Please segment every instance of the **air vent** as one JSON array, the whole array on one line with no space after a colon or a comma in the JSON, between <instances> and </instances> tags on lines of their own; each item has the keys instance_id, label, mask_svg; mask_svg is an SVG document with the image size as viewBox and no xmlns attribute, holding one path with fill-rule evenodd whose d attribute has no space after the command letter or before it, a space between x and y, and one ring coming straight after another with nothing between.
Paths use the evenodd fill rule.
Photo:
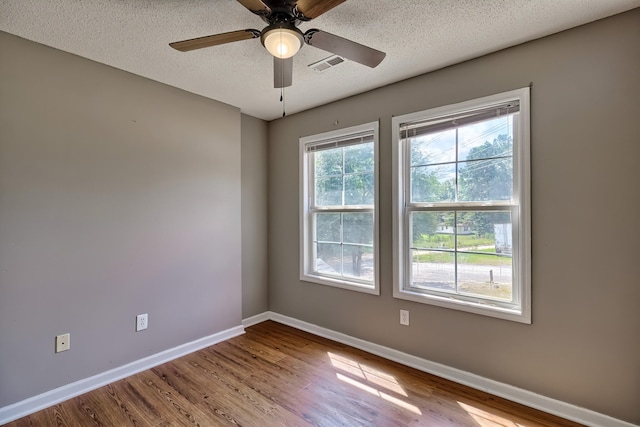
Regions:
<instances>
[{"instance_id":1,"label":"air vent","mask_svg":"<svg viewBox=\"0 0 640 427\"><path fill-rule=\"evenodd\" d=\"M338 65L346 61L344 58L337 55L333 55L316 62L307 66L316 72L321 73L328 69Z\"/></svg>"}]
</instances>

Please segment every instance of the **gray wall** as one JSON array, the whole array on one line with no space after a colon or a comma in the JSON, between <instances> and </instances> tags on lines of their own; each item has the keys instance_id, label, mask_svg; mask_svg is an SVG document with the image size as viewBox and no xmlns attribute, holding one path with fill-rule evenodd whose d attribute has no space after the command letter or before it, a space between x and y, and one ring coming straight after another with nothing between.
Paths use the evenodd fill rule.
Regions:
<instances>
[{"instance_id":1,"label":"gray wall","mask_svg":"<svg viewBox=\"0 0 640 427\"><path fill-rule=\"evenodd\" d=\"M267 123L262 120L243 114L241 118L242 182L242 284L243 293L242 300L242 316L246 318L263 313L268 310L268 292L267 281L268 277L267 256Z\"/></svg>"},{"instance_id":2,"label":"gray wall","mask_svg":"<svg viewBox=\"0 0 640 427\"><path fill-rule=\"evenodd\" d=\"M0 32L0 266L0 407L158 352L241 324L241 198L241 114L237 109ZM54 335L71 332L71 351L54 355ZM149 313L149 330L134 333L135 315Z\"/></svg>"},{"instance_id":3,"label":"gray wall","mask_svg":"<svg viewBox=\"0 0 640 427\"><path fill-rule=\"evenodd\" d=\"M640 8L630 12L295 115L269 123L269 284L270 310L328 328L635 423L640 423L640 290L637 265L640 253L640 196L638 170L640 155L640 48ZM391 154L391 117L527 86L532 81L532 155L533 325L526 325L392 298ZM380 191L381 297L299 281L299 262L298 137L372 121L380 118ZM399 326L400 308L410 309L411 327ZM372 71L363 69L363 78Z\"/></svg>"}]
</instances>

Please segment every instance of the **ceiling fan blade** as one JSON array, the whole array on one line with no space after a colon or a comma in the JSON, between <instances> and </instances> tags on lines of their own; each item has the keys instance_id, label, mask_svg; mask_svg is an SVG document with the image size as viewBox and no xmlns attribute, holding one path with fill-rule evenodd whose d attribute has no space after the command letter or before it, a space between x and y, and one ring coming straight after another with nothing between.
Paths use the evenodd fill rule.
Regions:
<instances>
[{"instance_id":1,"label":"ceiling fan blade","mask_svg":"<svg viewBox=\"0 0 640 427\"><path fill-rule=\"evenodd\" d=\"M184 52L219 45L239 41L260 37L260 31L253 29L245 29L247 30L242 30L230 32L207 36L186 40L171 43L168 45L177 50Z\"/></svg>"},{"instance_id":2,"label":"ceiling fan blade","mask_svg":"<svg viewBox=\"0 0 640 427\"><path fill-rule=\"evenodd\" d=\"M376 67L385 58L386 53L377 50L323 31L315 29L313 29L306 32L304 36L305 42L310 45L318 48L341 56L372 68Z\"/></svg>"},{"instance_id":3,"label":"ceiling fan blade","mask_svg":"<svg viewBox=\"0 0 640 427\"><path fill-rule=\"evenodd\" d=\"M282 87L287 87L291 86L293 79L293 57L284 59L280 58L276 58L274 55L273 60L273 87L278 89Z\"/></svg>"},{"instance_id":4,"label":"ceiling fan blade","mask_svg":"<svg viewBox=\"0 0 640 427\"><path fill-rule=\"evenodd\" d=\"M313 19L319 16L344 2L346 0L297 0L297 9L299 13L303 15L307 20Z\"/></svg>"},{"instance_id":5,"label":"ceiling fan blade","mask_svg":"<svg viewBox=\"0 0 640 427\"><path fill-rule=\"evenodd\" d=\"M246 8L255 14L262 15L266 14L271 13L271 9L261 0L236 0Z\"/></svg>"},{"instance_id":6,"label":"ceiling fan blade","mask_svg":"<svg viewBox=\"0 0 640 427\"><path fill-rule=\"evenodd\" d=\"M292 75L293 57L288 58L284 59L274 57L274 88L279 88L288 87L292 85Z\"/></svg>"}]
</instances>

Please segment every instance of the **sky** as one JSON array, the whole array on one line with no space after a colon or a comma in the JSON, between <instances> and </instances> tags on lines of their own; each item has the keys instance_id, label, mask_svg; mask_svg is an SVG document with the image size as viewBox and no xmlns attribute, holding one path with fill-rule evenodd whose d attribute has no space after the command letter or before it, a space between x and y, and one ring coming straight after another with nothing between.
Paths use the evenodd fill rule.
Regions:
<instances>
[{"instance_id":1,"label":"sky","mask_svg":"<svg viewBox=\"0 0 640 427\"><path fill-rule=\"evenodd\" d=\"M456 145L456 128L434 133L415 138L411 143L418 144L418 148L429 160L429 164L453 163L438 167L437 176L441 182L455 177ZM501 134L506 134L512 136L512 117L509 115L490 120L458 127L458 161L466 160L471 149L482 145L487 141L491 142Z\"/></svg>"}]
</instances>

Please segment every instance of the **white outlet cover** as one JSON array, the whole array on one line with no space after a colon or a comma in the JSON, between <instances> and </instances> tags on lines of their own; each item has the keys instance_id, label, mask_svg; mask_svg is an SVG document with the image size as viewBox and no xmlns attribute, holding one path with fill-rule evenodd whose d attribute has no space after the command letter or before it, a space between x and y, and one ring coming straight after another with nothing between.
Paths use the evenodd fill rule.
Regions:
<instances>
[{"instance_id":1,"label":"white outlet cover","mask_svg":"<svg viewBox=\"0 0 640 427\"><path fill-rule=\"evenodd\" d=\"M400 324L408 326L409 324L409 311L407 310L400 310Z\"/></svg>"},{"instance_id":2,"label":"white outlet cover","mask_svg":"<svg viewBox=\"0 0 640 427\"><path fill-rule=\"evenodd\" d=\"M136 331L140 331L144 330L148 328L148 314L144 313L146 314L141 314L136 316Z\"/></svg>"}]
</instances>

